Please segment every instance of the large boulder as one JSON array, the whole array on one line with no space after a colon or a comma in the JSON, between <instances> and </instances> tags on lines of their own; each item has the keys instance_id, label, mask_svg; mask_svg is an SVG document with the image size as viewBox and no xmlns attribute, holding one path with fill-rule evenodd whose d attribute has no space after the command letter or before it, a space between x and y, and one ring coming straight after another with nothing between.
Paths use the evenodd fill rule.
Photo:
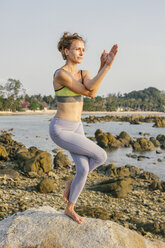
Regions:
<instances>
[{"instance_id":1,"label":"large boulder","mask_svg":"<svg viewBox=\"0 0 165 248\"><path fill-rule=\"evenodd\" d=\"M16 158L20 167L23 171L27 173L31 172L35 172L39 175L40 175L51 170L52 168L52 155L49 153L45 151L39 150L35 147L32 147L28 149L24 148L18 151L16 155Z\"/></svg>"},{"instance_id":2,"label":"large boulder","mask_svg":"<svg viewBox=\"0 0 165 248\"><path fill-rule=\"evenodd\" d=\"M165 248L165 243L157 240L153 241L148 240L134 231L128 229L118 224L108 220L95 219L83 217L83 223L79 224L64 214L63 211L57 211L50 207L45 206L37 209L29 209L24 212L15 214L5 219L0 222L0 248L23 248L28 247L53 248L86 248L90 247L101 248L140 248Z\"/></svg>"}]
</instances>

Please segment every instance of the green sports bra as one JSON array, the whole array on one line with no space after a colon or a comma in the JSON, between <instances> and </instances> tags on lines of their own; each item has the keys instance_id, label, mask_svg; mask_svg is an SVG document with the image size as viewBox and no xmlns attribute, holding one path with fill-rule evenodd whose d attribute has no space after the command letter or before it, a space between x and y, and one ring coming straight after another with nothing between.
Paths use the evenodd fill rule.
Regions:
<instances>
[{"instance_id":1,"label":"green sports bra","mask_svg":"<svg viewBox=\"0 0 165 248\"><path fill-rule=\"evenodd\" d=\"M65 86L61 87L60 89L56 90L55 91L57 102L82 102L83 100L83 96L80 94L73 91L67 87ZM81 72L82 84L84 83L82 74L82 70L79 72ZM61 69L59 69L55 71L54 75L55 77L55 73L59 70Z\"/></svg>"}]
</instances>

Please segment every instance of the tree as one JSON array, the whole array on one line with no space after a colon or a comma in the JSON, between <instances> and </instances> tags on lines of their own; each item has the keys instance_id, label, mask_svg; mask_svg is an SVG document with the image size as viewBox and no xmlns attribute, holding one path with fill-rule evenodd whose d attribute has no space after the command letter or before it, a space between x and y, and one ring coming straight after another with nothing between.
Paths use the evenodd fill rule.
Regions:
<instances>
[{"instance_id":1,"label":"tree","mask_svg":"<svg viewBox=\"0 0 165 248\"><path fill-rule=\"evenodd\" d=\"M39 108L40 106L37 100L33 99L35 100L32 100L29 108L32 110L35 110Z\"/></svg>"},{"instance_id":2,"label":"tree","mask_svg":"<svg viewBox=\"0 0 165 248\"><path fill-rule=\"evenodd\" d=\"M7 97L9 97L13 95L15 100L16 99L17 99L19 94L21 94L25 95L25 89L23 87L22 83L18 80L12 79L10 78L5 85L5 87L4 87L6 91Z\"/></svg>"},{"instance_id":3,"label":"tree","mask_svg":"<svg viewBox=\"0 0 165 248\"><path fill-rule=\"evenodd\" d=\"M0 96L3 97L4 97L4 88L1 84L0 86Z\"/></svg>"}]
</instances>

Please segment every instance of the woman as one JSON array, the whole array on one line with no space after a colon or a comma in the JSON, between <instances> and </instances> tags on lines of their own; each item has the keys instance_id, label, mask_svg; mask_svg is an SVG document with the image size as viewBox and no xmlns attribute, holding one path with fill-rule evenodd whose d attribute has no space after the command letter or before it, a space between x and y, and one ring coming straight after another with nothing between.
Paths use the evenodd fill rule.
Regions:
<instances>
[{"instance_id":1,"label":"woman","mask_svg":"<svg viewBox=\"0 0 165 248\"><path fill-rule=\"evenodd\" d=\"M76 169L76 173L73 180L67 181L63 199L68 203L64 213L79 223L82 223L82 217L77 214L74 209L75 204L85 184L88 174L100 165L104 164L107 158L106 152L92 141L85 137L83 127L81 120L81 115L83 108L83 96L86 96L94 98L107 72L108 72L117 53L118 45L114 45L108 54L105 50L101 56L101 65L98 73L93 79L87 70L78 70L77 65L81 63L84 55L85 43L83 39L76 33L72 34L68 33L64 33L58 44L58 49L66 62L64 66L57 70L54 75L54 85L57 101L57 112L50 124L50 135L53 141L59 146L69 151L75 163Z\"/></svg>"}]
</instances>

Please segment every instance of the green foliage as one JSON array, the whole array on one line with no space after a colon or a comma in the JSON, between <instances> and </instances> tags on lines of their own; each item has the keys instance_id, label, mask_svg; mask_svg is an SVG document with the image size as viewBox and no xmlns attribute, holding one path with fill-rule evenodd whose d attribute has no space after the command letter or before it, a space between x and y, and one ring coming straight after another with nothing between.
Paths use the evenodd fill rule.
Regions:
<instances>
[{"instance_id":1,"label":"green foliage","mask_svg":"<svg viewBox=\"0 0 165 248\"><path fill-rule=\"evenodd\" d=\"M31 109L29 110L37 110L40 106L37 100L33 99L31 103L29 108Z\"/></svg>"},{"instance_id":2,"label":"green foliage","mask_svg":"<svg viewBox=\"0 0 165 248\"><path fill-rule=\"evenodd\" d=\"M89 98L85 98L84 101L84 110L91 111L117 111L118 109L122 111L134 110L149 111L157 111L164 112L165 110L165 92L162 92L157 89L153 87L149 87L149 88L143 90L137 91L133 91L129 93L126 93L122 96L119 92L116 96L116 94L110 94L105 98L101 97L97 97L93 99Z\"/></svg>"},{"instance_id":3,"label":"green foliage","mask_svg":"<svg viewBox=\"0 0 165 248\"><path fill-rule=\"evenodd\" d=\"M135 91L130 92L123 95L120 93L114 94L110 94L106 97L96 96L93 100L92 98L84 97L84 105L83 110L90 111L118 111L116 110L124 111L131 110L152 111L156 111L165 112L165 92L162 92L157 89L153 87L150 87L143 90ZM56 108L56 98L50 95L46 96L45 94L42 98L41 94L29 96L30 95L26 94L22 84L19 80L12 79L8 79L8 80L4 86L0 85L0 111L8 111L6 110L14 111L22 111L22 103L29 103L29 109L34 110L38 109L43 110L45 105L47 104L48 108L52 109Z\"/></svg>"}]
</instances>

